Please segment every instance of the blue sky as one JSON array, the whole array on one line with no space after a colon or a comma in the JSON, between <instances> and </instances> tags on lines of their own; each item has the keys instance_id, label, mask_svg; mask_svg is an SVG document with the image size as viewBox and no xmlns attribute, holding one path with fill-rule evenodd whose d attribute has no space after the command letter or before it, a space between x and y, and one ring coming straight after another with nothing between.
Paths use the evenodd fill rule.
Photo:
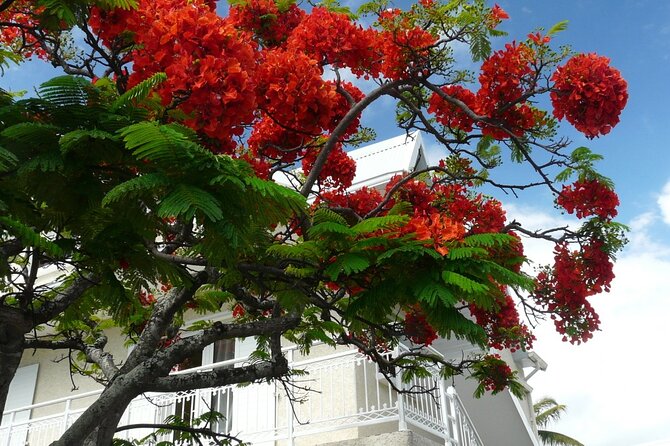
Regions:
<instances>
[{"instance_id":1,"label":"blue sky","mask_svg":"<svg viewBox=\"0 0 670 446\"><path fill-rule=\"evenodd\" d=\"M603 173L614 180L621 199L620 221L631 226L630 244L620 256L615 271L617 275L612 292L595 298L594 303L602 318L602 331L586 345L574 346L562 343L551 327L539 327L536 350L550 365L546 372L535 375L530 383L536 388L536 396L550 395L569 406L568 412L555 428L579 439L589 446L670 445L670 416L667 406L670 396L667 374L670 364L667 354L667 316L670 312L670 297L666 284L670 269L670 154L666 136L670 123L670 2L653 0L571 0L549 1L527 0L499 0L499 4L512 16L500 27L510 33L509 38L500 40L499 47L508 40L524 40L527 33L538 27L549 27L561 20L569 20L568 30L555 37L554 44L567 45L580 52L595 52L610 57L613 65L621 71L629 86L629 102L621 117L621 123L607 136L590 141L564 124L562 133L572 138L575 147L585 145L606 157L600 166ZM505 201L510 215L540 227L570 221L556 212L548 195L539 200L534 196ZM0 84L6 90L29 90L40 82L60 73L44 63L34 62L8 69ZM392 119L383 107L366 114L366 123L377 128L380 138L398 134L389 124ZM534 245L526 250L540 261L550 262L551 247Z\"/></svg>"}]
</instances>

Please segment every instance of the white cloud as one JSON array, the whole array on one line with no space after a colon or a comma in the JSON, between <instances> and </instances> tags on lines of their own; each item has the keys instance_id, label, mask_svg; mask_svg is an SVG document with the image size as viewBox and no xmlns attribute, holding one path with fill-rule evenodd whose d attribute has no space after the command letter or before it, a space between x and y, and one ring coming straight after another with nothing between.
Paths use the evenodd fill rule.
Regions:
<instances>
[{"instance_id":1,"label":"white cloud","mask_svg":"<svg viewBox=\"0 0 670 446\"><path fill-rule=\"evenodd\" d=\"M535 330L538 339L535 344L535 351L549 363L548 371L533 376L530 383L535 389L535 399L548 395L567 405L568 410L559 423L549 428L571 436L591 446L624 446L647 443L660 446L667 444L658 440L670 438L670 426L667 422L667 409L665 404L670 398L670 386L666 385L670 356L665 354L667 338L667 316L670 312L670 293L666 278L670 269L670 247L661 245L653 232L658 213L648 212L630 221L630 244L619 257L615 267L616 278L611 292L596 296L591 299L601 318L601 330L588 343L578 346L563 343L551 323L545 323ZM531 226L546 228L575 222L567 217L515 205L506 207L511 218L520 216ZM551 261L551 244L532 242L526 248L527 254L545 263Z\"/></svg>"},{"instance_id":2,"label":"white cloud","mask_svg":"<svg viewBox=\"0 0 670 446\"><path fill-rule=\"evenodd\" d=\"M657 203L660 209L661 214L664 222L670 225L670 181L668 181L663 188L661 193L657 199Z\"/></svg>"}]
</instances>

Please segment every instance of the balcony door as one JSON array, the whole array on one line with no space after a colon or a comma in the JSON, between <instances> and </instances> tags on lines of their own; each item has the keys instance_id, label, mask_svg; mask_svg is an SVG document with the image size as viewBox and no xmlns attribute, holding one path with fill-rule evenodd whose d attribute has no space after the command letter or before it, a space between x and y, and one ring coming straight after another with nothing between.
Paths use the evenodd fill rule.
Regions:
<instances>
[{"instance_id":1,"label":"balcony door","mask_svg":"<svg viewBox=\"0 0 670 446\"><path fill-rule=\"evenodd\" d=\"M266 437L274 434L276 413L275 392L275 383L259 383L242 387L234 386L213 390L211 398L211 409L223 414L224 418L216 427L218 431L238 435L245 439L245 433L252 434L259 433L259 437ZM249 356L256 348L256 341L254 337L242 339L230 339L218 341L203 350L202 364L205 365L235 359L241 359L227 367L243 367L251 362L242 359ZM274 442L261 442L253 441L254 446L274 445Z\"/></svg>"}]
</instances>

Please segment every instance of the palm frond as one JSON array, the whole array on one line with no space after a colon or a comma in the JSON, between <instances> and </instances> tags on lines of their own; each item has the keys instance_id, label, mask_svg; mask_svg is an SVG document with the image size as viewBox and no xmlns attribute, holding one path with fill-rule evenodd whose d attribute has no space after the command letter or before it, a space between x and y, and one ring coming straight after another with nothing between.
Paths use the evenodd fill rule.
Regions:
<instances>
[{"instance_id":1,"label":"palm frond","mask_svg":"<svg viewBox=\"0 0 670 446\"><path fill-rule=\"evenodd\" d=\"M543 398L533 406L536 417L536 422L538 425L543 427L548 425L548 423L558 421L567 408L565 405L558 404L556 401L550 398Z\"/></svg>"},{"instance_id":2,"label":"palm frond","mask_svg":"<svg viewBox=\"0 0 670 446\"><path fill-rule=\"evenodd\" d=\"M538 434L541 440L545 445L550 446L584 446L584 444L573 438L563 434L551 431L543 430L538 430Z\"/></svg>"}]
</instances>

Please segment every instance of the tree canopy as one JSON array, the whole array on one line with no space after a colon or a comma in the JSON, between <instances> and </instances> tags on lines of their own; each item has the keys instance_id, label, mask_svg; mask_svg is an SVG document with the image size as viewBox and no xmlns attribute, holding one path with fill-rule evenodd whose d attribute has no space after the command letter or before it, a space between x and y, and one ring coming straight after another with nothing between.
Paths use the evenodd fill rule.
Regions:
<instances>
[{"instance_id":1,"label":"tree canopy","mask_svg":"<svg viewBox=\"0 0 670 446\"><path fill-rule=\"evenodd\" d=\"M552 48L552 36L565 29L565 22L492 52L491 39L505 39L499 27L508 17L503 9L480 0L422 1L403 11L382 0L365 3L355 12L330 1L315 5L269 0L232 1L226 17L217 13L215 0L8 0L0 3L0 56L5 64L32 56L49 61L66 73L39 86L36 97L21 98L4 91L0 100L0 363L0 404L23 351L30 348L69 349L77 368L106 384L103 393L56 444L108 444L127 403L142 392L184 390L266 379L284 379L291 373L280 348L284 339L307 351L317 342L357 347L390 374L402 373L406 380L437 363L444 377L467 373L479 381L478 394L520 389L515 374L493 349L531 349L534 336L518 309L532 319L550 317L566 342L586 342L599 328L599 318L588 298L610 288L614 255L624 245L623 226L614 222L618 200L611 182L593 166L602 157L561 137L558 122L564 119L591 139L610 133L627 101L626 83L605 57ZM361 127L361 114L384 98L396 104L396 124L402 132L421 131L439 143L444 156L433 166L393 178L385 188L351 188L357 166L346 150L374 139L374 129ZM507 221L501 202L481 191L493 188L516 196L531 188L545 188L554 194L556 207L581 219L581 227L531 230L518 221ZM259 340L254 362L245 367L174 376L169 371L216 340L253 336ZM482 348L483 354L449 362L425 352L437 336L464 339ZM522 242L530 237L554 242L554 264L529 272ZM106 328L119 327L135 347L122 364L106 350ZM232 310L232 319L184 324L186 311L208 315ZM514 182L505 182L498 173L501 166L531 167ZM477 70L464 69L453 48L466 44ZM412 347L397 358L384 354L401 340ZM293 188L274 182L278 175L290 177ZM50 271L57 280L41 280Z\"/></svg>"}]
</instances>

